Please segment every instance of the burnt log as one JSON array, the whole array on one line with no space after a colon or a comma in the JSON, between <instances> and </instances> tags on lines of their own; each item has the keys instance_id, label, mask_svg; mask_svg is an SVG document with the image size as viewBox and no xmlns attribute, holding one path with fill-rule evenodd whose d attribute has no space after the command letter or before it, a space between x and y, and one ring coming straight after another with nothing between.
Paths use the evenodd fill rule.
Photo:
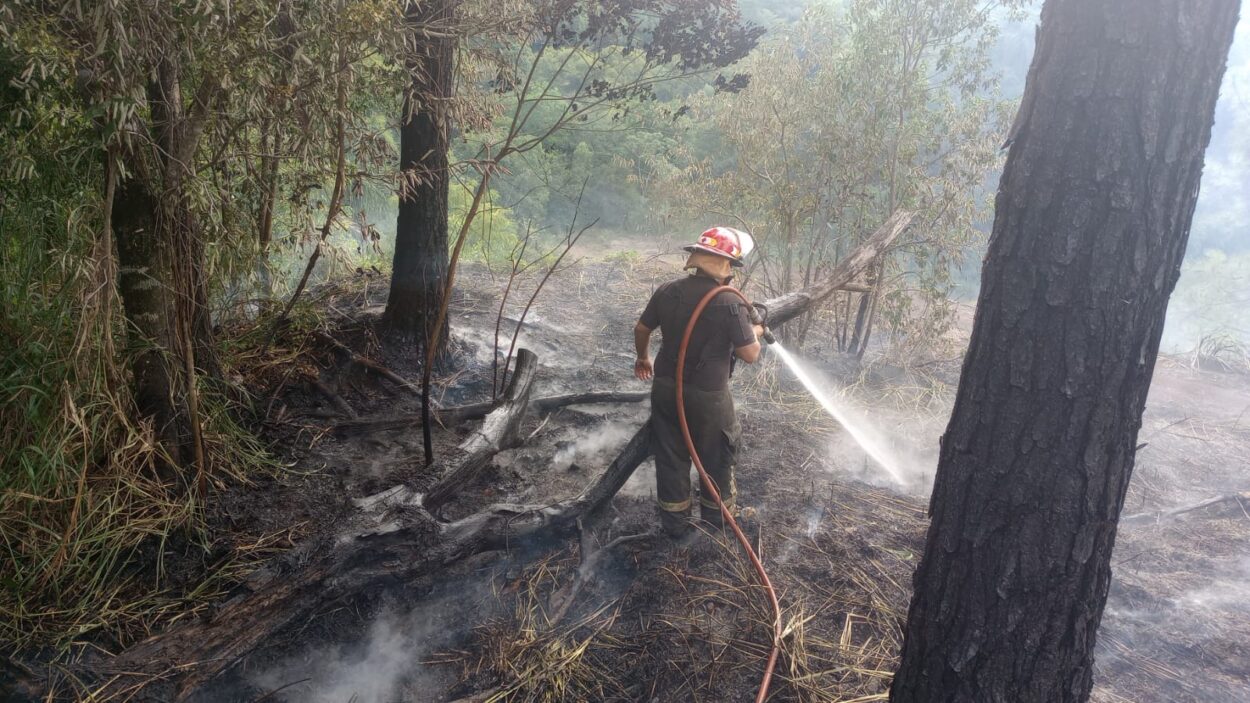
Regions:
<instances>
[{"instance_id":1,"label":"burnt log","mask_svg":"<svg viewBox=\"0 0 1250 703\"><path fill-rule=\"evenodd\" d=\"M532 399L529 404L529 411L541 414L572 405L600 403L627 403L640 402L649 398L649 391L628 392L610 391L585 392ZM363 419L337 423L332 430L341 435L350 435L408 429L421 426L421 416L418 412L381 418ZM500 405L496 400L445 408L434 412L434 419L443 426L452 425L463 421L483 418Z\"/></svg>"},{"instance_id":2,"label":"burnt log","mask_svg":"<svg viewBox=\"0 0 1250 703\"><path fill-rule=\"evenodd\" d=\"M826 278L806 288L771 299L764 303L768 310L767 323L770 327L775 327L815 307L840 290L846 290L858 275L880 256L909 225L915 214L904 210L896 210L870 237L838 263Z\"/></svg>"},{"instance_id":3,"label":"burnt log","mask_svg":"<svg viewBox=\"0 0 1250 703\"><path fill-rule=\"evenodd\" d=\"M1164 510L1140 513L1125 516L1121 518L1120 523L1139 523L1160 522L1178 518L1182 516L1219 505L1228 504L1236 504L1243 514L1250 518L1247 508L1250 504L1250 491L1242 491L1215 497L1196 503Z\"/></svg>"},{"instance_id":4,"label":"burnt log","mask_svg":"<svg viewBox=\"0 0 1250 703\"><path fill-rule=\"evenodd\" d=\"M516 368L500 404L485 416L483 424L458 446L454 456L435 465L431 471L441 478L424 495L409 484L400 484L354 502L356 506L367 514L407 506L418 506L434 513L462 488L472 482L488 464L493 455L518 444L518 429L527 414L530 394L537 366L537 357L529 350L523 349L518 353Z\"/></svg>"},{"instance_id":5,"label":"burnt log","mask_svg":"<svg viewBox=\"0 0 1250 703\"><path fill-rule=\"evenodd\" d=\"M531 351L522 349L518 354L515 369L502 403L487 415L481 428L477 430L460 446L465 458L443 473L442 477L428 492L424 501L424 507L432 512L436 511L456 494L460 489L473 481L487 464L490 458L502 450L516 446L518 442L517 431L528 410L530 393L537 365L537 358Z\"/></svg>"},{"instance_id":6,"label":"burnt log","mask_svg":"<svg viewBox=\"0 0 1250 703\"><path fill-rule=\"evenodd\" d=\"M336 602L381 588L406 583L473 554L504 548L541 533L556 532L575 527L576 521L606 505L650 452L651 436L648 423L636 434L598 480L577 497L546 505L497 504L456 522L444 523L435 520L411 495L407 502L392 498L368 505L351 529L305 543L251 578L245 591L221 606L212 619L181 625L137 644L96 669L112 680L107 691L121 691L180 672L181 676L168 696L182 701L240 660L276 633L303 621Z\"/></svg>"}]
</instances>

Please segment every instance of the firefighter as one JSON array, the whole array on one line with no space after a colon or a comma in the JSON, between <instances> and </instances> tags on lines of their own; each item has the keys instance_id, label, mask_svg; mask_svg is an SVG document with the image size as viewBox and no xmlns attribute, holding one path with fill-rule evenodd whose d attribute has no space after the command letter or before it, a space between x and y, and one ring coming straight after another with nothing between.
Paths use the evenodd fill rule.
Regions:
<instances>
[{"instance_id":1,"label":"firefighter","mask_svg":"<svg viewBox=\"0 0 1250 703\"><path fill-rule=\"evenodd\" d=\"M726 227L714 227L702 233L697 242L682 248L690 254L684 267L690 274L657 287L635 327L636 359L634 373L639 380L652 380L652 431L655 439L656 487L662 526L671 537L682 537L691 526L691 462L679 424L676 403L676 363L681 340L695 307L713 288L730 283L732 271L755 246L750 234ZM684 370L684 405L691 436L703 464L727 507L734 511L736 492L734 465L740 434L729 383L735 358L751 364L759 358L761 327L752 324L750 310L736 295L725 291L712 300L702 313L690 336ZM700 496L700 518L713 528L723 528L721 512L710 495ZM661 330L661 347L653 365L649 353L650 336L657 327Z\"/></svg>"}]
</instances>

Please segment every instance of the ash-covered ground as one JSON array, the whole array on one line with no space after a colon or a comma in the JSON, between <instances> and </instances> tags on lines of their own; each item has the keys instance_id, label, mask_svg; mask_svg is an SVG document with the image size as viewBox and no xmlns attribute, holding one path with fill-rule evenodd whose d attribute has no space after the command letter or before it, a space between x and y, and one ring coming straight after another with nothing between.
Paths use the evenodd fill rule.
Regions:
<instances>
[{"instance_id":1,"label":"ash-covered ground","mask_svg":"<svg viewBox=\"0 0 1250 703\"><path fill-rule=\"evenodd\" d=\"M368 701L752 701L767 652L769 613L736 546L707 536L681 546L654 535L598 552L615 538L646 533L655 527L652 463L645 463L611 504L576 533L474 557L417 583L398 585L326 612L257 652L212 687L211 700ZM737 369L734 384L745 439L737 474L742 502L759 511L746 530L757 543L786 610L787 640L770 701L884 701L926 524L927 492L958 373L957 358L909 370L878 362L860 366L837 355L818 324L796 352L814 376L888 444L907 485L882 473L774 358ZM1156 371L1134 476L1114 559L1115 579L1100 635L1095 701L1250 701L1250 524L1250 506L1231 500L1171 517L1153 514L1250 488L1250 385L1245 377L1201 371L1164 359ZM233 521L259 533L290 528L293 538L331 525L351 508L349 501L410 478L422 483L421 438L417 427L337 436L333 405L305 388L284 392L272 438L293 461L292 471L267 486L241 489L225 503ZM632 375L632 324L656 284L680 274L678 258L618 256L570 267L554 276L529 312L517 343L540 357L533 397L596 390L646 390ZM486 475L463 490L443 514L453 519L499 501L542 503L575 495L593 481L650 412L645 403L575 406L526 420L524 446L498 454ZM471 265L462 271L452 324L458 356L455 372L438 380L436 399L445 407L489 398L496 326L506 274ZM410 378L418 377L412 359L378 346L371 333L386 286L361 279L341 289L331 300L335 338ZM335 364L326 351L317 372L364 419L417 413L417 398ZM501 317L503 351L535 281L527 279ZM436 447L446 451L476 426L470 421L436 433ZM967 338L966 318L954 345Z\"/></svg>"}]
</instances>

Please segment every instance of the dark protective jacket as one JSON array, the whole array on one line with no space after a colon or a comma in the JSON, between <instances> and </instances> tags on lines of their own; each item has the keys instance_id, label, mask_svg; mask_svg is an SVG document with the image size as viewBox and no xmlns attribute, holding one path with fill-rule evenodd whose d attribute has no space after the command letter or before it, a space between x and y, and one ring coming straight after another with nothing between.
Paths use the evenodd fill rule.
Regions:
<instances>
[{"instance_id":1,"label":"dark protective jacket","mask_svg":"<svg viewBox=\"0 0 1250 703\"><path fill-rule=\"evenodd\" d=\"M684 378L686 383L702 390L713 391L727 388L735 349L756 342L747 307L733 293L725 292L717 296L704 310L693 331L687 351ZM655 377L675 379L677 358L682 337L694 309L702 298L721 283L708 276L697 273L661 285L655 291L640 318L641 323L650 329L661 328L662 343L654 365Z\"/></svg>"}]
</instances>

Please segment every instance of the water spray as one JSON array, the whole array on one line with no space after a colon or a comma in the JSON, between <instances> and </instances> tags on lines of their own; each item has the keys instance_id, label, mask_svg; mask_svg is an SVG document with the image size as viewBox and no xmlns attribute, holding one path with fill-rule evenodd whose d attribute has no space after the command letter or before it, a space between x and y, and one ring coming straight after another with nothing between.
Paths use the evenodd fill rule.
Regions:
<instances>
[{"instance_id":1,"label":"water spray","mask_svg":"<svg viewBox=\"0 0 1250 703\"><path fill-rule=\"evenodd\" d=\"M854 440L868 455L879 466L898 484L907 485L906 481L878 439L870 436L856 421L849 417L843 408L832 398L818 387L815 382L790 353L780 344L773 343L773 347L778 355L805 388L821 405L851 436Z\"/></svg>"},{"instance_id":2,"label":"water spray","mask_svg":"<svg viewBox=\"0 0 1250 703\"><path fill-rule=\"evenodd\" d=\"M886 449L877 438L873 437L831 397L821 389L790 352L778 342L766 325L768 309L762 304L755 302L752 306L752 323L763 327L763 338L776 352L785 364L806 389L820 404L824 410L848 432L852 438L867 454L878 465L899 485L907 485L906 481L893 460L888 455Z\"/></svg>"}]
</instances>

